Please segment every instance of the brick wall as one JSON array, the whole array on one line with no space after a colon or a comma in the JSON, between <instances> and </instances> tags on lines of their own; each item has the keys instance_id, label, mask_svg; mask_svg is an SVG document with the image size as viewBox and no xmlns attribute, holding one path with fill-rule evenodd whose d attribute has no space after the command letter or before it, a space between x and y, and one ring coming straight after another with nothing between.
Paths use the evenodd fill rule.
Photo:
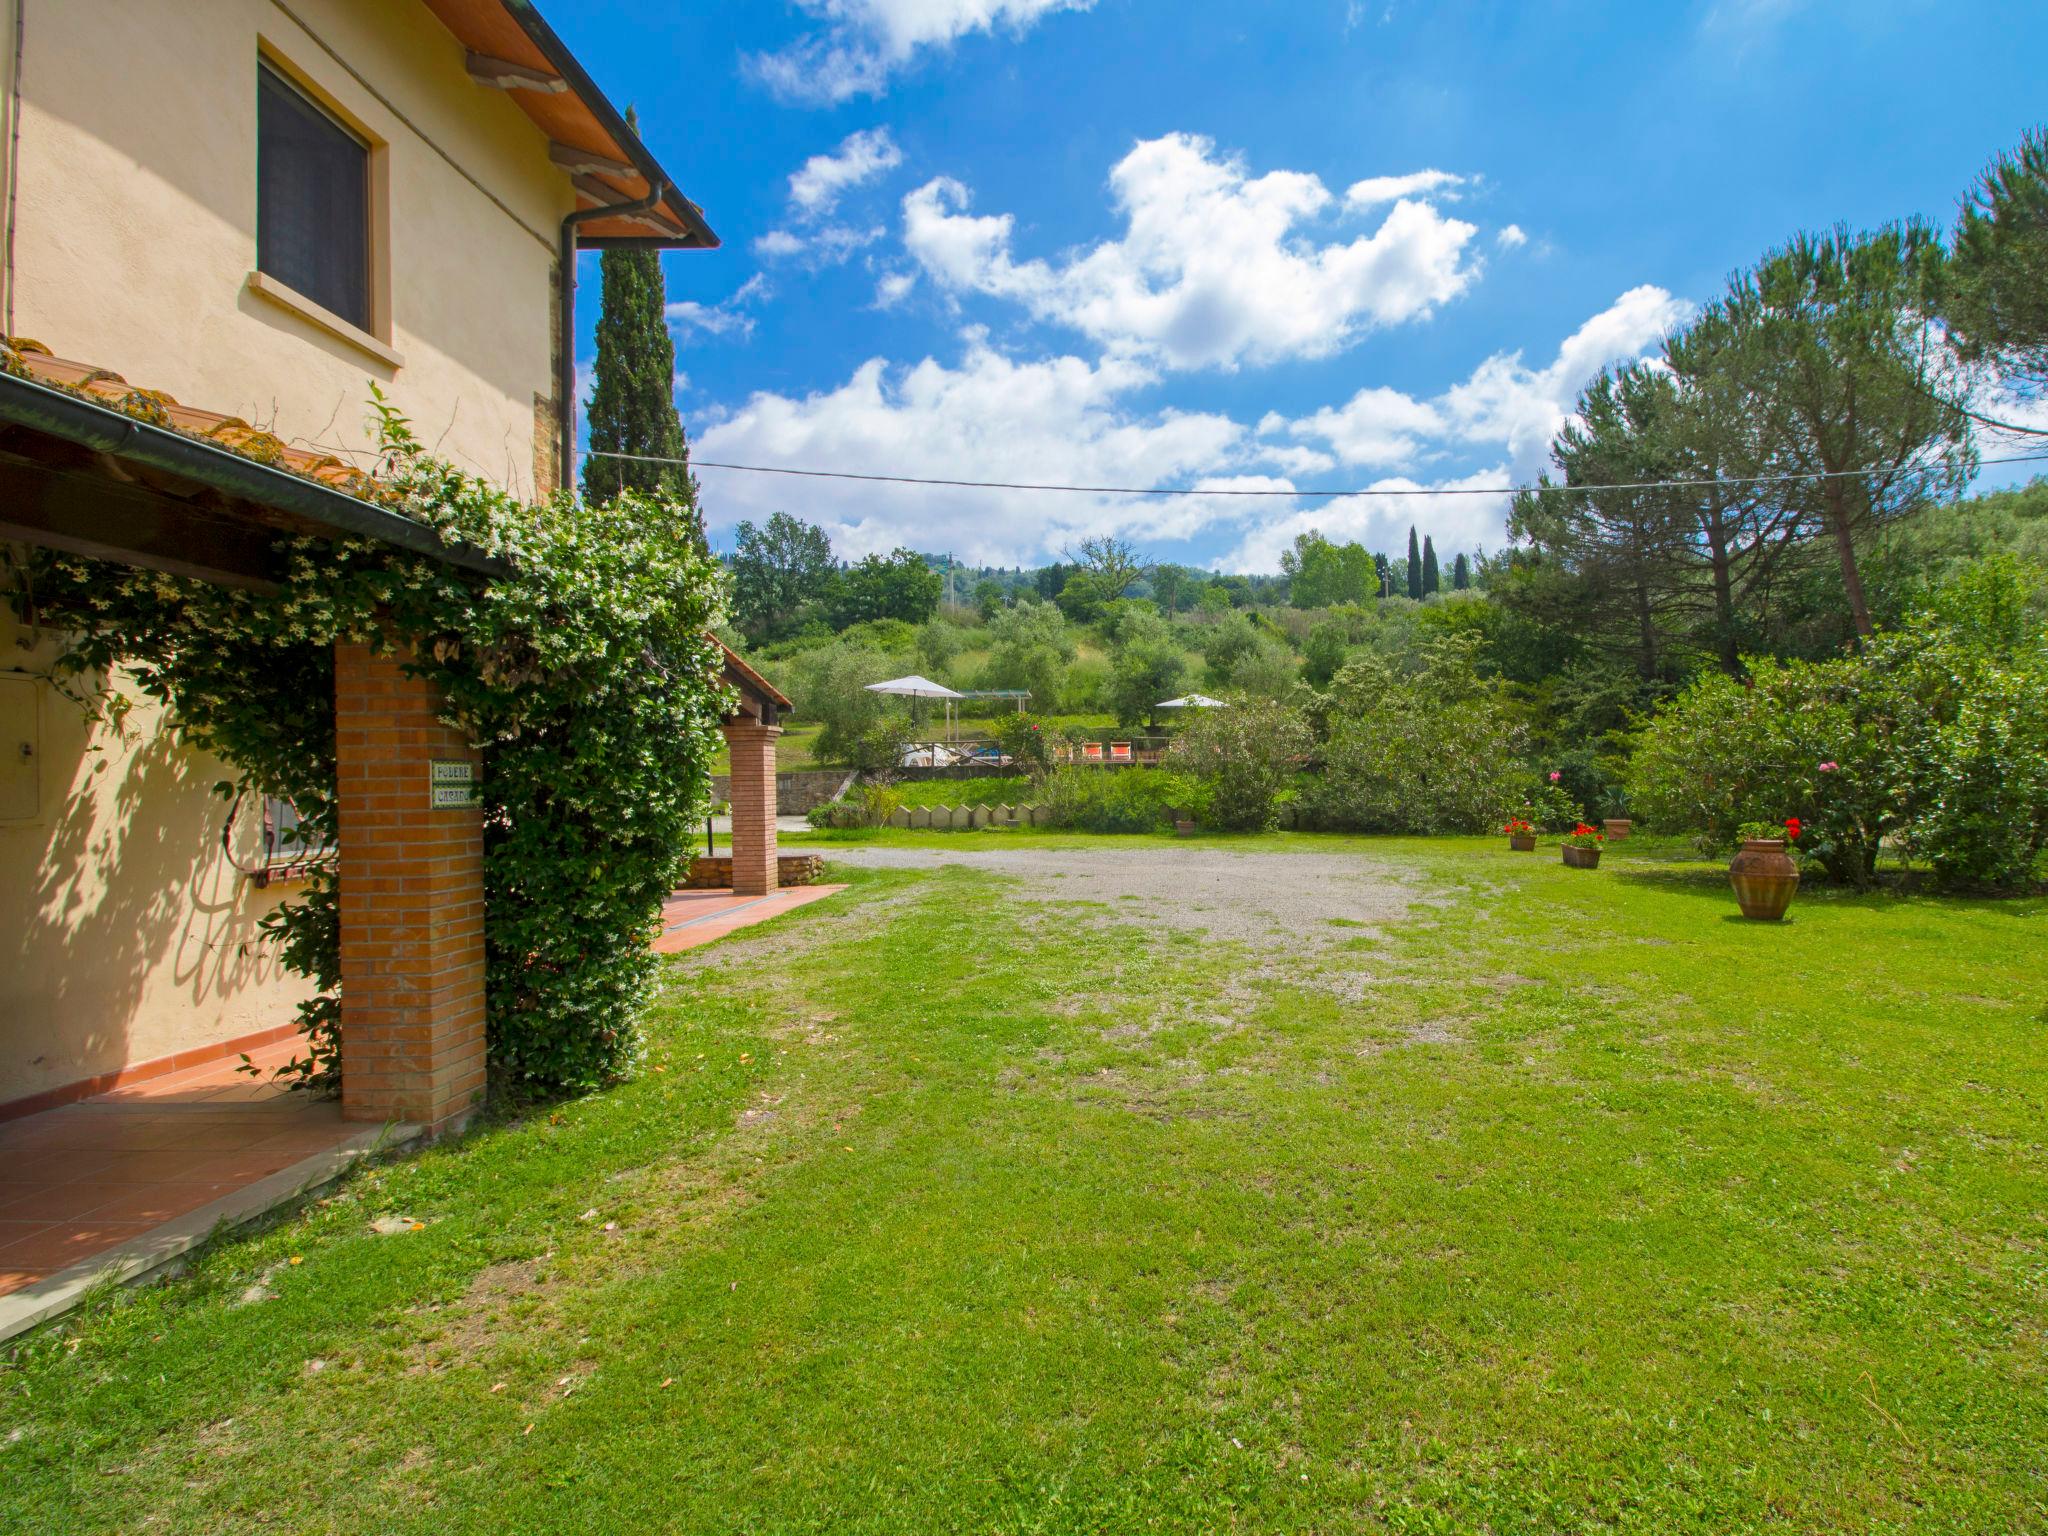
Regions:
<instances>
[{"instance_id":1,"label":"brick wall","mask_svg":"<svg viewBox=\"0 0 2048 1536\"><path fill-rule=\"evenodd\" d=\"M760 895L777 890L775 745L780 729L743 716L722 726L730 756L731 851L733 872L732 890L741 895Z\"/></svg>"},{"instance_id":2,"label":"brick wall","mask_svg":"<svg viewBox=\"0 0 2048 1536\"><path fill-rule=\"evenodd\" d=\"M337 645L335 662L341 926L343 1113L350 1120L401 1120L443 1131L457 1127L481 1100L485 1082L484 920L481 814L475 806L434 807L431 763L476 762L467 737L440 721L441 698L430 683L406 676L396 655L374 656L366 645Z\"/></svg>"}]
</instances>

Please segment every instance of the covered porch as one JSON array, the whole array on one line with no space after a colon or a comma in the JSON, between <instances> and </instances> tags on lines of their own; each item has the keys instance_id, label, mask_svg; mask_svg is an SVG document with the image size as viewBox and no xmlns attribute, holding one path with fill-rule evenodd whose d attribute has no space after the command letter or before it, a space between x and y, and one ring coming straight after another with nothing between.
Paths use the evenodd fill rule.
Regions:
<instances>
[{"instance_id":1,"label":"covered porch","mask_svg":"<svg viewBox=\"0 0 2048 1536\"><path fill-rule=\"evenodd\" d=\"M290 991L256 983L258 942L245 894L273 875L236 862L233 827L191 809L221 768L154 723L147 760L118 762L119 792L88 815L92 767L66 703L39 667L49 641L16 667L0 744L16 773L0 830L0 877L27 901L6 935L17 954L0 992L0 1338L60 1312L102 1274L133 1280L173 1260L223 1222L242 1221L333 1177L370 1149L459 1129L481 1101L485 1087L482 819L475 797L446 790L475 780L477 749L443 721L444 701L395 654L352 643L336 646L333 673L339 827L343 1090L338 1102L292 1092L272 1075L299 1045ZM372 499L375 486L345 462L296 449L237 420L183 405L103 370L9 343L0 375L0 539L261 592L278 584L288 535L376 540L441 560L485 582L511 569ZM109 922L148 931L113 955ZM36 633L62 633L62 613L36 613Z\"/></svg>"}]
</instances>

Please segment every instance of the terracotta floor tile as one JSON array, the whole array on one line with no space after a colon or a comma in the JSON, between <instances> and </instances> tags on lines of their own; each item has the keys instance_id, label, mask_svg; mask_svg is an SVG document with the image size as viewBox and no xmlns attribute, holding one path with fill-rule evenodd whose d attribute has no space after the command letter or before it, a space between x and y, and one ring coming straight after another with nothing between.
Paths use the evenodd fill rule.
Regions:
<instances>
[{"instance_id":1,"label":"terracotta floor tile","mask_svg":"<svg viewBox=\"0 0 2048 1536\"><path fill-rule=\"evenodd\" d=\"M0 1263L13 1267L41 1267L60 1269L81 1259L152 1230L158 1223L149 1221L113 1222L93 1219L48 1227L0 1247Z\"/></svg>"},{"instance_id":2,"label":"terracotta floor tile","mask_svg":"<svg viewBox=\"0 0 2048 1536\"><path fill-rule=\"evenodd\" d=\"M177 1181L132 1187L128 1193L100 1207L92 1215L93 1221L143 1221L158 1223L169 1221L211 1203L240 1186L232 1182Z\"/></svg>"},{"instance_id":3,"label":"terracotta floor tile","mask_svg":"<svg viewBox=\"0 0 2048 1536\"><path fill-rule=\"evenodd\" d=\"M9 1211L16 1204L36 1199L55 1186L46 1182L36 1182L20 1181L10 1178L0 1182L0 1219L9 1219Z\"/></svg>"},{"instance_id":4,"label":"terracotta floor tile","mask_svg":"<svg viewBox=\"0 0 2048 1536\"><path fill-rule=\"evenodd\" d=\"M25 1288L49 1276L54 1271L46 1268L31 1268L0 1263L0 1295L5 1295Z\"/></svg>"},{"instance_id":5,"label":"terracotta floor tile","mask_svg":"<svg viewBox=\"0 0 2048 1536\"><path fill-rule=\"evenodd\" d=\"M20 1220L0 1219L0 1254L14 1243L42 1233L52 1224L43 1220Z\"/></svg>"},{"instance_id":6,"label":"terracotta floor tile","mask_svg":"<svg viewBox=\"0 0 2048 1536\"><path fill-rule=\"evenodd\" d=\"M196 1168L218 1154L205 1151L160 1150L132 1150L110 1154L101 1159L93 1176L107 1182L142 1183L171 1181L193 1176Z\"/></svg>"},{"instance_id":7,"label":"terracotta floor tile","mask_svg":"<svg viewBox=\"0 0 2048 1536\"><path fill-rule=\"evenodd\" d=\"M9 1169L11 1178L25 1182L44 1183L58 1183L96 1174L112 1160L113 1154L66 1150L55 1150L35 1154L22 1159Z\"/></svg>"},{"instance_id":8,"label":"terracotta floor tile","mask_svg":"<svg viewBox=\"0 0 2048 1536\"><path fill-rule=\"evenodd\" d=\"M186 1170L185 1176L194 1181L210 1181L242 1184L253 1183L297 1162L309 1154L283 1149L272 1152L261 1149L250 1149L221 1155L201 1162Z\"/></svg>"},{"instance_id":9,"label":"terracotta floor tile","mask_svg":"<svg viewBox=\"0 0 2048 1536\"><path fill-rule=\"evenodd\" d=\"M125 1183L110 1183L95 1179L83 1179L45 1186L40 1194L0 1207L0 1218L10 1221L55 1222L81 1219L90 1215L109 1202L147 1186Z\"/></svg>"}]
</instances>

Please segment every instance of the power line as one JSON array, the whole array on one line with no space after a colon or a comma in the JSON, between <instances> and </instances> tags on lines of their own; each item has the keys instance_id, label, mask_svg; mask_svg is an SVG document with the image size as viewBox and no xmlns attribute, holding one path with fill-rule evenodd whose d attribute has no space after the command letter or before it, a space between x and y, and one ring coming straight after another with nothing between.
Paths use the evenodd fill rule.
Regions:
<instances>
[{"instance_id":1,"label":"power line","mask_svg":"<svg viewBox=\"0 0 2048 1536\"><path fill-rule=\"evenodd\" d=\"M590 450L585 456L748 473L965 489L1167 497L1217 497L1324 499L1359 497L1405 497L1494 496L1538 492L1553 494L1699 488L1712 486L1751 485L1868 477L1900 473L1897 466L1841 471L1790 472L1781 474L1583 485L1404 488L1334 488L1314 489L1218 488L1214 489L1002 482L767 466ZM2048 452L1982 459L1979 466L2048 461Z\"/></svg>"}]
</instances>

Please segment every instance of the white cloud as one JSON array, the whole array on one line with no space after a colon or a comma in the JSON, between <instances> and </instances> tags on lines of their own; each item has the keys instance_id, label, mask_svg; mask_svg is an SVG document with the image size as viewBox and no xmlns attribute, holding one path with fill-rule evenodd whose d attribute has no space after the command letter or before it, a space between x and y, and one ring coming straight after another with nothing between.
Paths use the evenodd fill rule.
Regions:
<instances>
[{"instance_id":1,"label":"white cloud","mask_svg":"<svg viewBox=\"0 0 2048 1536\"><path fill-rule=\"evenodd\" d=\"M1425 441L1441 437L1447 424L1437 408L1389 387L1363 388L1342 406L1323 408L1313 414L1287 424L1288 433L1298 440L1317 440L1324 444L1336 461L1349 466L1392 468L1409 465L1421 451Z\"/></svg>"},{"instance_id":2,"label":"white cloud","mask_svg":"<svg viewBox=\"0 0 2048 1536\"><path fill-rule=\"evenodd\" d=\"M1326 451L1344 466L1401 471L1457 453L1506 453L1517 481L1531 480L1544 467L1550 442L1569 415L1580 391L1604 367L1654 354L1665 335L1691 315L1693 306L1658 287L1645 285L1626 292L1567 337L1551 362L1537 369L1524 364L1520 351L1493 354L1478 365L1466 379L1427 401L1387 387L1364 387L1346 402L1288 421L1271 414L1258 426L1262 447L1284 434L1299 444Z\"/></svg>"},{"instance_id":3,"label":"white cloud","mask_svg":"<svg viewBox=\"0 0 2048 1536\"><path fill-rule=\"evenodd\" d=\"M800 234L788 230L774 229L754 242L757 255L773 260L801 257L813 269L842 264L859 250L882 239L887 231L881 226L858 227L842 224L829 224Z\"/></svg>"},{"instance_id":4,"label":"white cloud","mask_svg":"<svg viewBox=\"0 0 2048 1536\"><path fill-rule=\"evenodd\" d=\"M964 36L1003 28L1020 35L1045 16L1060 11L1089 9L1094 0L799 0L823 25L781 53L754 55L746 61L751 72L781 96L802 101L839 102L861 94L881 94L891 74L907 65L921 49L945 49Z\"/></svg>"},{"instance_id":5,"label":"white cloud","mask_svg":"<svg viewBox=\"0 0 2048 1536\"><path fill-rule=\"evenodd\" d=\"M729 297L714 306L687 300L668 303L665 307L665 316L671 326L716 335L750 336L757 321L747 306L770 297L772 291L763 275L757 272Z\"/></svg>"},{"instance_id":6,"label":"white cloud","mask_svg":"<svg viewBox=\"0 0 2048 1536\"><path fill-rule=\"evenodd\" d=\"M756 253L768 258L780 258L796 255L805 249L805 241L785 229L774 229L759 237L754 243Z\"/></svg>"},{"instance_id":7,"label":"white cloud","mask_svg":"<svg viewBox=\"0 0 2048 1536\"><path fill-rule=\"evenodd\" d=\"M1428 497L1387 494L1420 489L1489 491L1507 481L1509 469L1502 465L1447 479L1423 481L1398 476L1375 481L1367 494L1304 505L1281 503L1278 510L1251 521L1234 548L1215 563L1218 569L1248 572L1278 571L1281 555L1301 532L1316 531L1337 542L1356 541L1371 549L1401 555L1410 526L1429 534L1441 558L1447 562L1457 554L1501 545L1509 497L1491 493Z\"/></svg>"},{"instance_id":8,"label":"white cloud","mask_svg":"<svg viewBox=\"0 0 2048 1536\"><path fill-rule=\"evenodd\" d=\"M1344 200L1347 207L1358 210L1406 198L1425 198L1434 192L1455 198L1448 190L1463 185L1468 178L1436 168L1401 175L1366 178L1352 184L1345 192Z\"/></svg>"},{"instance_id":9,"label":"white cloud","mask_svg":"<svg viewBox=\"0 0 2048 1536\"><path fill-rule=\"evenodd\" d=\"M973 332L957 367L928 358L905 369L871 358L840 387L798 398L761 393L696 434L701 456L737 462L957 479L1143 485L1190 483L1227 467L1245 436L1244 427L1221 414L1130 410L1121 399L1156 379L1136 361L1063 356L1022 363L1006 358ZM1187 536L1223 514L1212 502L819 481L792 483L779 477L707 472L705 501L714 529L786 508L825 525L841 555L854 556L902 545L1005 565L1044 559L1079 537L1110 531L1149 542Z\"/></svg>"},{"instance_id":10,"label":"white cloud","mask_svg":"<svg viewBox=\"0 0 2048 1536\"><path fill-rule=\"evenodd\" d=\"M1284 170L1252 178L1240 160L1220 155L1205 137L1174 134L1137 144L1110 173L1112 198L1127 220L1124 235L1053 263L1013 258L1011 215L970 215L968 189L950 178L935 178L904 198L905 245L941 287L1014 299L1038 318L1071 326L1116 353L1141 356L1175 368L1225 366L1334 354L1368 330L1423 318L1469 286L1479 268L1464 258L1476 226L1443 216L1430 204L1399 197L1372 233L1317 246L1301 227L1327 212L1334 199L1316 176Z\"/></svg>"},{"instance_id":11,"label":"white cloud","mask_svg":"<svg viewBox=\"0 0 2048 1536\"><path fill-rule=\"evenodd\" d=\"M877 284L876 297L876 307L882 309L893 308L907 297L916 284L917 278L916 273L892 272L881 277Z\"/></svg>"},{"instance_id":12,"label":"white cloud","mask_svg":"<svg viewBox=\"0 0 2048 1536\"><path fill-rule=\"evenodd\" d=\"M1402 548L1410 522L1430 532L1444 557L1503 542L1506 494L1421 498L1386 494L1421 486L1496 489L1532 478L1583 384L1604 364L1641 355L1690 309L1659 288L1628 291L1566 338L1549 364L1531 369L1516 352L1489 356L1462 382L1427 400L1375 385L1344 402L1291 419L1269 411L1252 429L1224 414L1138 409L1131 399L1161 382L1157 365L1130 354L1014 361L971 330L957 365L927 359L905 368L872 358L839 387L797 398L761 392L694 433L701 456L742 463L961 480L1293 491L1296 485L1359 484L1358 469L1388 473L1367 483L1376 494L1327 501L1215 495L1162 498L863 483L710 472L705 499L714 529L788 509L825 526L843 556L903 545L999 565L1036 562L1089 534L1116 533L1146 549L1220 529L1237 542L1222 563L1230 569L1272 570L1297 533L1313 528L1389 552Z\"/></svg>"},{"instance_id":13,"label":"white cloud","mask_svg":"<svg viewBox=\"0 0 2048 1536\"><path fill-rule=\"evenodd\" d=\"M1498 230L1495 237L1498 245L1504 250L1512 250L1527 244L1529 238L1519 225L1511 223Z\"/></svg>"},{"instance_id":14,"label":"white cloud","mask_svg":"<svg viewBox=\"0 0 2048 1536\"><path fill-rule=\"evenodd\" d=\"M1657 286L1643 285L1628 291L1566 338L1552 362L1537 370L1523 365L1520 352L1496 354L1481 364L1467 381L1448 390L1438 403L1454 434L1463 441L1505 446L1517 479L1529 479L1542 468L1551 439L1566 420L1580 391L1604 366L1649 355L1667 333L1689 317L1694 307Z\"/></svg>"},{"instance_id":15,"label":"white cloud","mask_svg":"<svg viewBox=\"0 0 2048 1536\"><path fill-rule=\"evenodd\" d=\"M802 216L818 218L832 211L842 194L899 166L904 157L885 126L852 133L830 154L813 155L788 180L790 205Z\"/></svg>"}]
</instances>

